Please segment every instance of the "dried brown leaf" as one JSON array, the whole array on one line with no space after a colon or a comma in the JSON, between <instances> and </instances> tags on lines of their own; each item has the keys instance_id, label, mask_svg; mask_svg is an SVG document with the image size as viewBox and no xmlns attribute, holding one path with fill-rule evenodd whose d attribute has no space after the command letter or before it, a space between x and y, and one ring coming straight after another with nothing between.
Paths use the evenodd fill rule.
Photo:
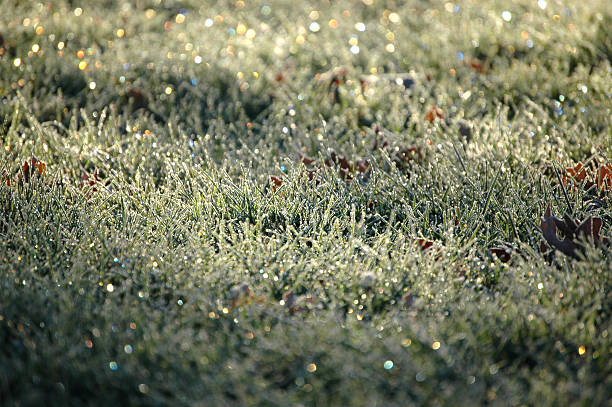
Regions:
<instances>
[{"instance_id":1,"label":"dried brown leaf","mask_svg":"<svg viewBox=\"0 0 612 407\"><path fill-rule=\"evenodd\" d=\"M592 243L597 245L601 242L600 233L602 222L601 218L589 216L582 222L578 225L568 214L564 214L564 219L562 220L551 215L550 202L541 220L541 228L543 236L547 243L554 249L558 250L567 255L573 257L577 257L578 253L583 252L585 248L585 243ZM563 241L558 237L557 232L559 229L564 235Z\"/></svg>"}]
</instances>

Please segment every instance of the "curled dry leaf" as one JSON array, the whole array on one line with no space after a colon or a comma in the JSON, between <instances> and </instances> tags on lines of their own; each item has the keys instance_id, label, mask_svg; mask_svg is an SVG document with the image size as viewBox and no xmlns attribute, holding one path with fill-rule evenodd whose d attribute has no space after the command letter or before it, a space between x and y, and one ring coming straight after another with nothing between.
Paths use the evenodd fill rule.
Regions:
<instances>
[{"instance_id":1,"label":"curled dry leaf","mask_svg":"<svg viewBox=\"0 0 612 407\"><path fill-rule=\"evenodd\" d=\"M312 181L315 177L319 169L312 170L310 169L306 169L304 174L307 176L308 180L308 181ZM318 184L318 181L315 183Z\"/></svg>"},{"instance_id":2,"label":"curled dry leaf","mask_svg":"<svg viewBox=\"0 0 612 407\"><path fill-rule=\"evenodd\" d=\"M507 247L496 247L489 249L492 255L496 256L502 263L506 263L510 261L512 254L512 249Z\"/></svg>"},{"instance_id":3,"label":"curled dry leaf","mask_svg":"<svg viewBox=\"0 0 612 407\"><path fill-rule=\"evenodd\" d=\"M43 177L46 171L46 162L41 161L34 157L30 159L25 161L21 167L21 171L18 171L17 176L17 185L22 185L25 183L29 183L31 179L35 177L39 178ZM12 177L10 172L4 170L2 173L2 183L6 184L7 186L11 186L13 183Z\"/></svg>"},{"instance_id":4,"label":"curled dry leaf","mask_svg":"<svg viewBox=\"0 0 612 407\"><path fill-rule=\"evenodd\" d=\"M307 177L308 181L313 181L317 173L322 167L318 165L313 169L305 168L301 175ZM283 180L276 176L270 175L270 184L274 193L277 189L282 186ZM299 155L300 161L307 165L310 165L316 162L316 160L302 155Z\"/></svg>"},{"instance_id":5,"label":"curled dry leaf","mask_svg":"<svg viewBox=\"0 0 612 407\"><path fill-rule=\"evenodd\" d=\"M584 182L586 180L587 176L586 168L584 166L582 162L578 162L575 167L569 167L565 169L566 174L562 178L562 180L565 185L569 185L571 182L570 176L571 177L580 182Z\"/></svg>"},{"instance_id":6,"label":"curled dry leaf","mask_svg":"<svg viewBox=\"0 0 612 407\"><path fill-rule=\"evenodd\" d=\"M127 99L128 97L128 102L131 106L133 112L134 111L143 108L147 108L149 104L148 99L144 92L138 89L132 88L126 93Z\"/></svg>"},{"instance_id":7,"label":"curled dry leaf","mask_svg":"<svg viewBox=\"0 0 612 407\"><path fill-rule=\"evenodd\" d=\"M387 152L392 162L394 162L397 168L401 170L405 170L409 167L409 162L413 161L420 164L424 162L423 148L419 146L406 147L402 146L392 146L386 137L381 135L381 131L377 128L376 135L377 135L372 148L375 152L379 149Z\"/></svg>"},{"instance_id":8,"label":"curled dry leaf","mask_svg":"<svg viewBox=\"0 0 612 407\"><path fill-rule=\"evenodd\" d=\"M417 238L416 242L419 247L421 251L425 251L432 247L434 243L435 242L431 241L421 238Z\"/></svg>"},{"instance_id":9,"label":"curled dry leaf","mask_svg":"<svg viewBox=\"0 0 612 407\"><path fill-rule=\"evenodd\" d=\"M575 166L566 168L564 173L561 178L564 185L569 186L575 189L580 185L584 185L585 189L589 189L596 185L598 191L604 190L606 192L612 189L612 165L604 163L598 164L598 163L587 166L579 161Z\"/></svg>"},{"instance_id":10,"label":"curled dry leaf","mask_svg":"<svg viewBox=\"0 0 612 407\"><path fill-rule=\"evenodd\" d=\"M33 157L28 161L27 159L24 163L22 167L23 171L23 178L24 182L29 182L32 177L35 176L42 177L46 170L46 164L39 160Z\"/></svg>"},{"instance_id":11,"label":"curled dry leaf","mask_svg":"<svg viewBox=\"0 0 612 407\"><path fill-rule=\"evenodd\" d=\"M571 218L569 214L564 214L563 219L551 215L550 203L541 219L541 228L543 236L547 243L554 249L558 250L567 255L573 257L577 257L579 253L584 251L587 243L598 245L602 242L607 243L607 239L601 239L600 234L602 223L602 218L589 216L579 224ZM562 241L557 234L558 229L562 232L564 238ZM545 247L541 246L541 250Z\"/></svg>"},{"instance_id":12,"label":"curled dry leaf","mask_svg":"<svg viewBox=\"0 0 612 407\"><path fill-rule=\"evenodd\" d=\"M464 120L460 120L458 123L459 129L459 134L469 142L472 138L472 130L471 126L468 122Z\"/></svg>"},{"instance_id":13,"label":"curled dry leaf","mask_svg":"<svg viewBox=\"0 0 612 407\"><path fill-rule=\"evenodd\" d=\"M282 186L283 181L279 178L275 176L270 176L270 180L272 185L273 192L274 191L275 193L278 187Z\"/></svg>"},{"instance_id":14,"label":"curled dry leaf","mask_svg":"<svg viewBox=\"0 0 612 407\"><path fill-rule=\"evenodd\" d=\"M329 157L324 160L324 164L329 167L334 167L338 168L341 177L348 182L351 182L355 174L362 173L366 173L370 167L370 161L363 159L359 159L352 163L344 155L338 155L335 151L331 151ZM307 166L311 165L315 166L316 170L307 169L307 173L310 180L314 177L314 175L321 167L321 165L316 164L316 159L301 155L299 160Z\"/></svg>"},{"instance_id":15,"label":"curled dry leaf","mask_svg":"<svg viewBox=\"0 0 612 407\"><path fill-rule=\"evenodd\" d=\"M442 119L444 116L442 110L436 106L434 106L427 112L426 116L426 120L432 123L437 119Z\"/></svg>"},{"instance_id":16,"label":"curled dry leaf","mask_svg":"<svg viewBox=\"0 0 612 407\"><path fill-rule=\"evenodd\" d=\"M364 159L354 159L350 160L345 156L339 154L332 150L322 163L315 158L307 156L303 154L299 154L299 159L306 167L303 172L307 177L309 181L313 181L320 170L325 166L337 169L342 179L350 183L357 175L361 174L361 180L367 181L369 177L369 173L371 166L370 160ZM376 138L372 147L373 153L380 149L386 151L397 168L403 171L409 167L409 162L414 161L421 164L424 160L424 156L422 147L400 147L396 145L394 149L383 135L381 138L381 131L377 126L376 131ZM283 180L275 176L270 176L270 181L273 191L282 185Z\"/></svg>"},{"instance_id":17,"label":"curled dry leaf","mask_svg":"<svg viewBox=\"0 0 612 407\"><path fill-rule=\"evenodd\" d=\"M355 163L355 171L360 173L364 173L368 170L370 166L370 162L367 160L357 160Z\"/></svg>"},{"instance_id":18,"label":"curled dry leaf","mask_svg":"<svg viewBox=\"0 0 612 407\"><path fill-rule=\"evenodd\" d=\"M88 173L86 172L81 176L80 187L87 190L88 193L98 192L99 188L98 187L102 186L103 182L98 169L94 169L93 173Z\"/></svg>"},{"instance_id":19,"label":"curled dry leaf","mask_svg":"<svg viewBox=\"0 0 612 407\"><path fill-rule=\"evenodd\" d=\"M299 157L300 161L306 165L312 165L316 163L316 159L308 157L304 155L300 154Z\"/></svg>"},{"instance_id":20,"label":"curled dry leaf","mask_svg":"<svg viewBox=\"0 0 612 407\"><path fill-rule=\"evenodd\" d=\"M315 79L316 79L329 86L331 86L335 83L339 84L344 83L348 74L348 69L344 67L336 67L332 69L325 72L315 74Z\"/></svg>"},{"instance_id":21,"label":"curled dry leaf","mask_svg":"<svg viewBox=\"0 0 612 407\"><path fill-rule=\"evenodd\" d=\"M477 59L472 59L469 64L471 68L475 70L480 73L486 73L487 69L484 63Z\"/></svg>"},{"instance_id":22,"label":"curled dry leaf","mask_svg":"<svg viewBox=\"0 0 612 407\"><path fill-rule=\"evenodd\" d=\"M599 189L603 189L608 190L612 188L612 164L601 164L597 170L596 175L596 184Z\"/></svg>"},{"instance_id":23,"label":"curled dry leaf","mask_svg":"<svg viewBox=\"0 0 612 407\"><path fill-rule=\"evenodd\" d=\"M369 167L369 161L361 162L358 166L349 162L349 160L344 156L339 155L332 151L329 158L326 158L324 161L325 165L329 167L334 167L334 166L339 168L339 172L342 178L350 182L355 172L365 172Z\"/></svg>"},{"instance_id":24,"label":"curled dry leaf","mask_svg":"<svg viewBox=\"0 0 612 407\"><path fill-rule=\"evenodd\" d=\"M11 178L9 173L5 170L2 173L2 183L8 185L6 186L10 186L11 184Z\"/></svg>"},{"instance_id":25,"label":"curled dry leaf","mask_svg":"<svg viewBox=\"0 0 612 407\"><path fill-rule=\"evenodd\" d=\"M427 240L422 238L418 238L413 241L419 247L420 251L427 255L432 257L436 261L440 261L442 258L442 251L440 247L434 248L434 241Z\"/></svg>"},{"instance_id":26,"label":"curled dry leaf","mask_svg":"<svg viewBox=\"0 0 612 407\"><path fill-rule=\"evenodd\" d=\"M341 102L340 97L340 88L346 81L348 72L347 68L341 67L337 67L329 71L322 73L317 73L314 78L323 83L327 87L327 91L333 105Z\"/></svg>"}]
</instances>

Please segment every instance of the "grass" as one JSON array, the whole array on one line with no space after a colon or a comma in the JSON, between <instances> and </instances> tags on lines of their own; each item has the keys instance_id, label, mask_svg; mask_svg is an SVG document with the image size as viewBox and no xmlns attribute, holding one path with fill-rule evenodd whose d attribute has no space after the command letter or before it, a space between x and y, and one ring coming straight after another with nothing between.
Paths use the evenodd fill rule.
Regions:
<instances>
[{"instance_id":1,"label":"grass","mask_svg":"<svg viewBox=\"0 0 612 407\"><path fill-rule=\"evenodd\" d=\"M565 5L557 1L465 1L457 4L425 1L251 2L142 1L77 4L73 2L34 3L5 0L0 18L0 173L4 173L0 190L0 404L5 405L458 405L610 405L612 401L612 262L609 245L587 244L576 259L555 251L541 252L540 219L550 201L553 214L568 212L578 220L594 215L603 218L602 237L610 237L610 195L585 182L567 181L566 168L588 160L593 168L612 160L610 3L598 0ZM31 174L21 167L33 157L44 163ZM511 249L510 261L502 262L491 248ZM314 158L312 165L301 162L300 155Z\"/></svg>"}]
</instances>

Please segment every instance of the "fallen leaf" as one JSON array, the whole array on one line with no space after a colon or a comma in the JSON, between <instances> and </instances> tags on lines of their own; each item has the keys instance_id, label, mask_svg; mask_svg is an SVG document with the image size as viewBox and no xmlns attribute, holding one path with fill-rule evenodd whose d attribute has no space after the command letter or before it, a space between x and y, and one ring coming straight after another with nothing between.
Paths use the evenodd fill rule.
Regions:
<instances>
[{"instance_id":1,"label":"fallen leaf","mask_svg":"<svg viewBox=\"0 0 612 407\"><path fill-rule=\"evenodd\" d=\"M565 169L565 172L562 177L562 181L565 186L572 186L573 188L577 188L577 183L573 181L578 181L578 183L584 183L587 178L587 171L582 162L578 162L574 167L569 167ZM590 185L585 185L588 189L592 184Z\"/></svg>"},{"instance_id":2,"label":"fallen leaf","mask_svg":"<svg viewBox=\"0 0 612 407\"><path fill-rule=\"evenodd\" d=\"M315 176L319 170L320 169L314 170L306 169L305 173L307 176L309 181L312 181L315 177ZM318 185L318 182L317 183Z\"/></svg>"},{"instance_id":3,"label":"fallen leaf","mask_svg":"<svg viewBox=\"0 0 612 407\"><path fill-rule=\"evenodd\" d=\"M394 162L397 168L401 170L407 169L409 162L414 161L417 163L423 163L424 159L423 149L419 146L406 147L399 145L392 145L384 135L381 136L381 132L377 127L376 132L376 137L372 148L375 152L379 149L387 152L392 162Z\"/></svg>"},{"instance_id":4,"label":"fallen leaf","mask_svg":"<svg viewBox=\"0 0 612 407\"><path fill-rule=\"evenodd\" d=\"M306 165L311 165L315 163L316 161L316 159L300 154L299 157L300 161Z\"/></svg>"},{"instance_id":5,"label":"fallen leaf","mask_svg":"<svg viewBox=\"0 0 612 407\"><path fill-rule=\"evenodd\" d=\"M272 188L275 193L277 189L278 188L281 186L282 186L283 181L279 178L275 176L270 176L270 179L272 183Z\"/></svg>"},{"instance_id":6,"label":"fallen leaf","mask_svg":"<svg viewBox=\"0 0 612 407\"><path fill-rule=\"evenodd\" d=\"M129 89L126 95L130 104L132 111L134 111L143 108L147 108L149 103L148 98L143 92L135 88Z\"/></svg>"},{"instance_id":7,"label":"fallen leaf","mask_svg":"<svg viewBox=\"0 0 612 407\"><path fill-rule=\"evenodd\" d=\"M427 112L426 116L426 120L432 123L437 119L441 119L444 117L443 114L442 110L436 106L434 106Z\"/></svg>"},{"instance_id":8,"label":"fallen leaf","mask_svg":"<svg viewBox=\"0 0 612 407\"><path fill-rule=\"evenodd\" d=\"M581 185L587 190L596 185L598 191L604 191L606 192L612 189L612 166L611 164L592 162L590 166L585 166L580 160L575 166L566 168L561 178L563 185L576 189Z\"/></svg>"},{"instance_id":9,"label":"fallen leaf","mask_svg":"<svg viewBox=\"0 0 612 407\"><path fill-rule=\"evenodd\" d=\"M547 243L554 249L558 250L567 255L573 257L577 257L579 253L584 251L586 247L586 243L591 243L597 246L602 242L607 243L607 239L601 239L600 234L602 223L602 219L598 217L589 216L579 224L575 221L566 213L562 219L551 215L550 202L541 220L541 228L543 236ZM564 236L563 241L558 237L557 232L559 229Z\"/></svg>"},{"instance_id":10,"label":"fallen leaf","mask_svg":"<svg viewBox=\"0 0 612 407\"><path fill-rule=\"evenodd\" d=\"M98 170L99 169L94 169L93 173L89 173L85 172L81 177L81 183L80 181L81 188L87 189L87 193L99 192L98 186L102 185L102 179Z\"/></svg>"},{"instance_id":11,"label":"fallen leaf","mask_svg":"<svg viewBox=\"0 0 612 407\"><path fill-rule=\"evenodd\" d=\"M459 128L459 132L461 136L465 138L468 142L471 141L472 135L472 130L470 125L467 121L463 120L458 121Z\"/></svg>"},{"instance_id":12,"label":"fallen leaf","mask_svg":"<svg viewBox=\"0 0 612 407\"><path fill-rule=\"evenodd\" d=\"M483 63L477 59L472 59L470 62L470 66L475 70L480 73L484 73L485 71L485 67Z\"/></svg>"},{"instance_id":13,"label":"fallen leaf","mask_svg":"<svg viewBox=\"0 0 612 407\"><path fill-rule=\"evenodd\" d=\"M11 185L11 181L10 174L6 171L4 170L2 173L2 183L6 183L7 186L9 186Z\"/></svg>"},{"instance_id":14,"label":"fallen leaf","mask_svg":"<svg viewBox=\"0 0 612 407\"><path fill-rule=\"evenodd\" d=\"M356 160L354 164L349 161L344 155L338 155L333 149L330 153L329 157L324 160L323 164L331 168L335 167L338 168L341 178L350 183L356 173L364 173L368 171L371 163L367 160ZM301 162L308 163L303 158ZM308 160L311 164L315 161Z\"/></svg>"},{"instance_id":15,"label":"fallen leaf","mask_svg":"<svg viewBox=\"0 0 612 407\"><path fill-rule=\"evenodd\" d=\"M495 247L490 249L491 254L495 255L502 263L506 263L510 261L512 255L512 251L510 248L504 247Z\"/></svg>"},{"instance_id":16,"label":"fallen leaf","mask_svg":"<svg viewBox=\"0 0 612 407\"><path fill-rule=\"evenodd\" d=\"M370 162L367 160L357 160L356 163L356 171L361 173L365 173L369 169L370 165Z\"/></svg>"},{"instance_id":17,"label":"fallen leaf","mask_svg":"<svg viewBox=\"0 0 612 407\"><path fill-rule=\"evenodd\" d=\"M612 164L601 164L597 170L596 177L596 183L599 189L603 189L607 190L612 188Z\"/></svg>"},{"instance_id":18,"label":"fallen leaf","mask_svg":"<svg viewBox=\"0 0 612 407\"><path fill-rule=\"evenodd\" d=\"M433 246L434 242L432 241L426 240L422 238L418 238L416 241L416 242L421 250L421 251L425 251L428 249Z\"/></svg>"},{"instance_id":19,"label":"fallen leaf","mask_svg":"<svg viewBox=\"0 0 612 407\"><path fill-rule=\"evenodd\" d=\"M340 88L346 81L348 73L347 69L343 67L338 67L323 73L317 73L314 78L326 84L328 94L331 100L332 104L337 104L341 102L340 97Z\"/></svg>"},{"instance_id":20,"label":"fallen leaf","mask_svg":"<svg viewBox=\"0 0 612 407\"><path fill-rule=\"evenodd\" d=\"M26 182L25 183L30 182L31 178L34 176L42 177L46 170L46 164L33 156L30 160L26 160L22 166L22 173L19 174L18 179L18 183Z\"/></svg>"}]
</instances>

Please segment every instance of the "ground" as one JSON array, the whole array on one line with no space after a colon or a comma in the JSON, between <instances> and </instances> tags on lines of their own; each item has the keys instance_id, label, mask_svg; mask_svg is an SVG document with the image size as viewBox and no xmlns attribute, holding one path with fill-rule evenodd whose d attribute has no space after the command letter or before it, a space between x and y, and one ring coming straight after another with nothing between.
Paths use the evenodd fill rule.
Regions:
<instances>
[{"instance_id":1,"label":"ground","mask_svg":"<svg viewBox=\"0 0 612 407\"><path fill-rule=\"evenodd\" d=\"M612 4L605 0L462 1L242 1L30 2L3 0L0 23L0 404L10 406L53 405L322 405L612 405L612 267L610 190L612 186Z\"/></svg>"}]
</instances>

